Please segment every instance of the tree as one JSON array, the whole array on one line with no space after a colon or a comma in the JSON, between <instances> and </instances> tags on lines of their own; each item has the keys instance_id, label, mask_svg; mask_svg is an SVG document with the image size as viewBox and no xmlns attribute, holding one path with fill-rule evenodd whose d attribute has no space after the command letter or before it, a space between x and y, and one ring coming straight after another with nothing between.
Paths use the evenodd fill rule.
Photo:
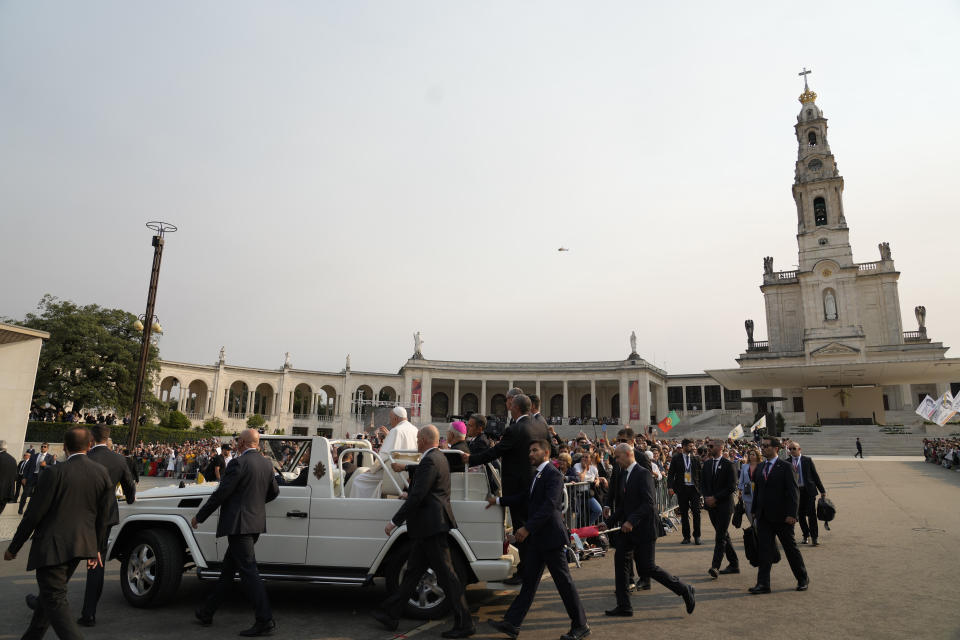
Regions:
<instances>
[{"instance_id":1,"label":"tree","mask_svg":"<svg viewBox=\"0 0 960 640\"><path fill-rule=\"evenodd\" d=\"M214 435L222 435L224 432L225 424L221 418L217 417L212 417L203 422L202 430Z\"/></svg>"},{"instance_id":2,"label":"tree","mask_svg":"<svg viewBox=\"0 0 960 640\"><path fill-rule=\"evenodd\" d=\"M266 424L266 420L262 415L258 414L253 414L247 418L246 423L248 427L254 429L258 429Z\"/></svg>"},{"instance_id":3,"label":"tree","mask_svg":"<svg viewBox=\"0 0 960 640\"><path fill-rule=\"evenodd\" d=\"M183 430L188 430L192 427L192 423L188 417L180 411L174 410L169 413L165 420L161 422L161 426L172 429Z\"/></svg>"},{"instance_id":4,"label":"tree","mask_svg":"<svg viewBox=\"0 0 960 640\"><path fill-rule=\"evenodd\" d=\"M34 392L34 402L42 405L48 402L59 410L71 403L74 410L90 407L111 407L124 416L132 407L142 334L133 327L137 317L127 311L103 308L95 304L80 306L47 294L39 302L36 313L28 313L23 321L13 323L50 333L50 339L45 342L40 354ZM146 405L153 407L156 401L149 389L153 386L151 382L159 373L159 349L151 343L148 353L147 374L143 400Z\"/></svg>"}]
</instances>

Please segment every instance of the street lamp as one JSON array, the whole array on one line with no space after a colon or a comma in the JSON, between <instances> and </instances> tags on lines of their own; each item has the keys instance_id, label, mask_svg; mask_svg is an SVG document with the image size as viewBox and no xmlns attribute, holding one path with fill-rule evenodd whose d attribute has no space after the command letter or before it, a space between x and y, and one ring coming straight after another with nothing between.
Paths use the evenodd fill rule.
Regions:
<instances>
[{"instance_id":1,"label":"street lamp","mask_svg":"<svg viewBox=\"0 0 960 640\"><path fill-rule=\"evenodd\" d=\"M154 248L154 255L145 313L134 324L134 328L138 331L142 331L142 342L131 414L129 437L129 450L133 452L136 442L145 374L149 351L151 332L162 334L162 329L154 313L156 294L165 234L177 231L177 227L170 223L158 221L150 221L145 225L156 233L151 240Z\"/></svg>"}]
</instances>

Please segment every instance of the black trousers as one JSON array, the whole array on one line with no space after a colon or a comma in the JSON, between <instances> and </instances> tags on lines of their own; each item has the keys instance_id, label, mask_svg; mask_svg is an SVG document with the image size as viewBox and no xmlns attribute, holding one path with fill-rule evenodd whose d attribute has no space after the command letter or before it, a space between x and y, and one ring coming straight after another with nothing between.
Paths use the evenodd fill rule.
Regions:
<instances>
[{"instance_id":1,"label":"black trousers","mask_svg":"<svg viewBox=\"0 0 960 640\"><path fill-rule=\"evenodd\" d=\"M13 499L14 503L18 501L23 487L22 484L22 478L18 477L15 484L15 493Z\"/></svg>"},{"instance_id":2,"label":"black trousers","mask_svg":"<svg viewBox=\"0 0 960 640\"><path fill-rule=\"evenodd\" d=\"M24 509L26 501L32 496L32 494L36 487L36 482L30 482L28 481L23 487L19 503L18 513L22 513Z\"/></svg>"},{"instance_id":3,"label":"black trousers","mask_svg":"<svg viewBox=\"0 0 960 640\"><path fill-rule=\"evenodd\" d=\"M505 620L516 627L521 625L532 604L542 578L542 574L545 567L549 570L571 622L573 628L586 626L586 616L578 592L570 574L564 547L545 550L528 541L523 562L521 591L513 601L504 617Z\"/></svg>"},{"instance_id":4,"label":"black trousers","mask_svg":"<svg viewBox=\"0 0 960 640\"><path fill-rule=\"evenodd\" d=\"M707 509L710 520L715 532L715 543L711 567L719 569L724 555L731 566L738 567L739 563L738 557L732 544L729 532L729 528L732 516L732 504L729 500Z\"/></svg>"},{"instance_id":5,"label":"black trousers","mask_svg":"<svg viewBox=\"0 0 960 640\"><path fill-rule=\"evenodd\" d=\"M110 527L107 532L104 545L100 550L100 554L103 562L93 569L87 569L83 604L81 612L81 617L90 619L95 618L97 606L103 590L107 547L105 541L109 539Z\"/></svg>"},{"instance_id":6,"label":"black trousers","mask_svg":"<svg viewBox=\"0 0 960 640\"><path fill-rule=\"evenodd\" d=\"M403 603L412 596L421 577L428 568L433 570L446 597L450 599L454 615L454 624L456 628L472 627L472 621L465 597L464 587L453 566L446 533L440 533L429 537L412 539L412 544L406 570L399 588L384 600L382 607L394 620L402 617Z\"/></svg>"},{"instance_id":7,"label":"black trousers","mask_svg":"<svg viewBox=\"0 0 960 640\"><path fill-rule=\"evenodd\" d=\"M818 538L818 523L816 515L816 499L817 495L816 491L811 491L801 488L799 494L799 498L798 519L803 537L811 537L814 539Z\"/></svg>"},{"instance_id":8,"label":"black trousers","mask_svg":"<svg viewBox=\"0 0 960 640\"><path fill-rule=\"evenodd\" d=\"M223 560L220 576L214 588L203 606L204 610L212 615L221 604L234 580L234 576L239 572L241 586L249 601L254 605L256 622L266 622L273 619L272 612L263 582L258 573L254 548L260 534L228 535L228 548Z\"/></svg>"},{"instance_id":9,"label":"black trousers","mask_svg":"<svg viewBox=\"0 0 960 640\"><path fill-rule=\"evenodd\" d=\"M655 580L676 594L683 596L687 586L677 578L657 565L655 561L655 540L639 541L629 534L620 535L614 556L615 574L615 585L617 606L628 609L632 609L627 589L627 577L630 571L631 559L635 562L640 578Z\"/></svg>"},{"instance_id":10,"label":"black trousers","mask_svg":"<svg viewBox=\"0 0 960 640\"><path fill-rule=\"evenodd\" d=\"M38 602L29 626L22 638L26 640L38 640L43 637L51 625L60 640L74 640L83 638L72 614L67 599L67 586L80 560L75 559L62 564L37 568L36 577L39 589Z\"/></svg>"},{"instance_id":11,"label":"black trousers","mask_svg":"<svg viewBox=\"0 0 960 640\"><path fill-rule=\"evenodd\" d=\"M759 547L759 561L757 585L769 586L773 554L777 538L779 540L794 576L799 582L807 579L807 574L802 556L796 544L794 537L794 526L786 523L772 523L762 518L756 518L756 524Z\"/></svg>"},{"instance_id":12,"label":"black trousers","mask_svg":"<svg viewBox=\"0 0 960 640\"><path fill-rule=\"evenodd\" d=\"M855 456L854 455L855 458L859 456L862 460L863 458L863 453L862 448L858 447Z\"/></svg>"},{"instance_id":13,"label":"black trousers","mask_svg":"<svg viewBox=\"0 0 960 640\"><path fill-rule=\"evenodd\" d=\"M683 539L690 539L691 535L691 530L688 515L692 511L693 527L693 536L697 538L701 537L701 508L699 491L692 485L684 485L677 494Z\"/></svg>"}]
</instances>

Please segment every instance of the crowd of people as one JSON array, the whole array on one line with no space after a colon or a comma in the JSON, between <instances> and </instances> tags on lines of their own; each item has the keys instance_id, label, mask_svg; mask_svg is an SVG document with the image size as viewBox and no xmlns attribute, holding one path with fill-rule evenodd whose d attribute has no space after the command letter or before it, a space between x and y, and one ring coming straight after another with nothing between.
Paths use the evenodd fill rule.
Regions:
<instances>
[{"instance_id":1,"label":"crowd of people","mask_svg":"<svg viewBox=\"0 0 960 640\"><path fill-rule=\"evenodd\" d=\"M923 454L926 462L939 465L947 469L952 469L960 471L960 437L954 437L950 438L926 439L923 442Z\"/></svg>"},{"instance_id":2,"label":"crowd of people","mask_svg":"<svg viewBox=\"0 0 960 640\"><path fill-rule=\"evenodd\" d=\"M105 413L99 410L95 413L76 410L67 411L53 407L44 407L34 404L30 408L29 421L51 422L93 425L98 424L114 425L118 424L118 418L113 412ZM128 424L129 420L125 417L122 424Z\"/></svg>"}]
</instances>

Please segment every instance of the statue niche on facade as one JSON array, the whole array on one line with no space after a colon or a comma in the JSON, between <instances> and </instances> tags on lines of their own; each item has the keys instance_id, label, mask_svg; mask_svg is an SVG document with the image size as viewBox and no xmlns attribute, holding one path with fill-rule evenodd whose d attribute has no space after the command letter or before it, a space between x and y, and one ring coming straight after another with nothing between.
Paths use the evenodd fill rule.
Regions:
<instances>
[{"instance_id":1,"label":"statue niche on facade","mask_svg":"<svg viewBox=\"0 0 960 640\"><path fill-rule=\"evenodd\" d=\"M834 320L838 319L838 312L836 298L831 290L827 290L824 296L824 300L825 318L828 320Z\"/></svg>"}]
</instances>

